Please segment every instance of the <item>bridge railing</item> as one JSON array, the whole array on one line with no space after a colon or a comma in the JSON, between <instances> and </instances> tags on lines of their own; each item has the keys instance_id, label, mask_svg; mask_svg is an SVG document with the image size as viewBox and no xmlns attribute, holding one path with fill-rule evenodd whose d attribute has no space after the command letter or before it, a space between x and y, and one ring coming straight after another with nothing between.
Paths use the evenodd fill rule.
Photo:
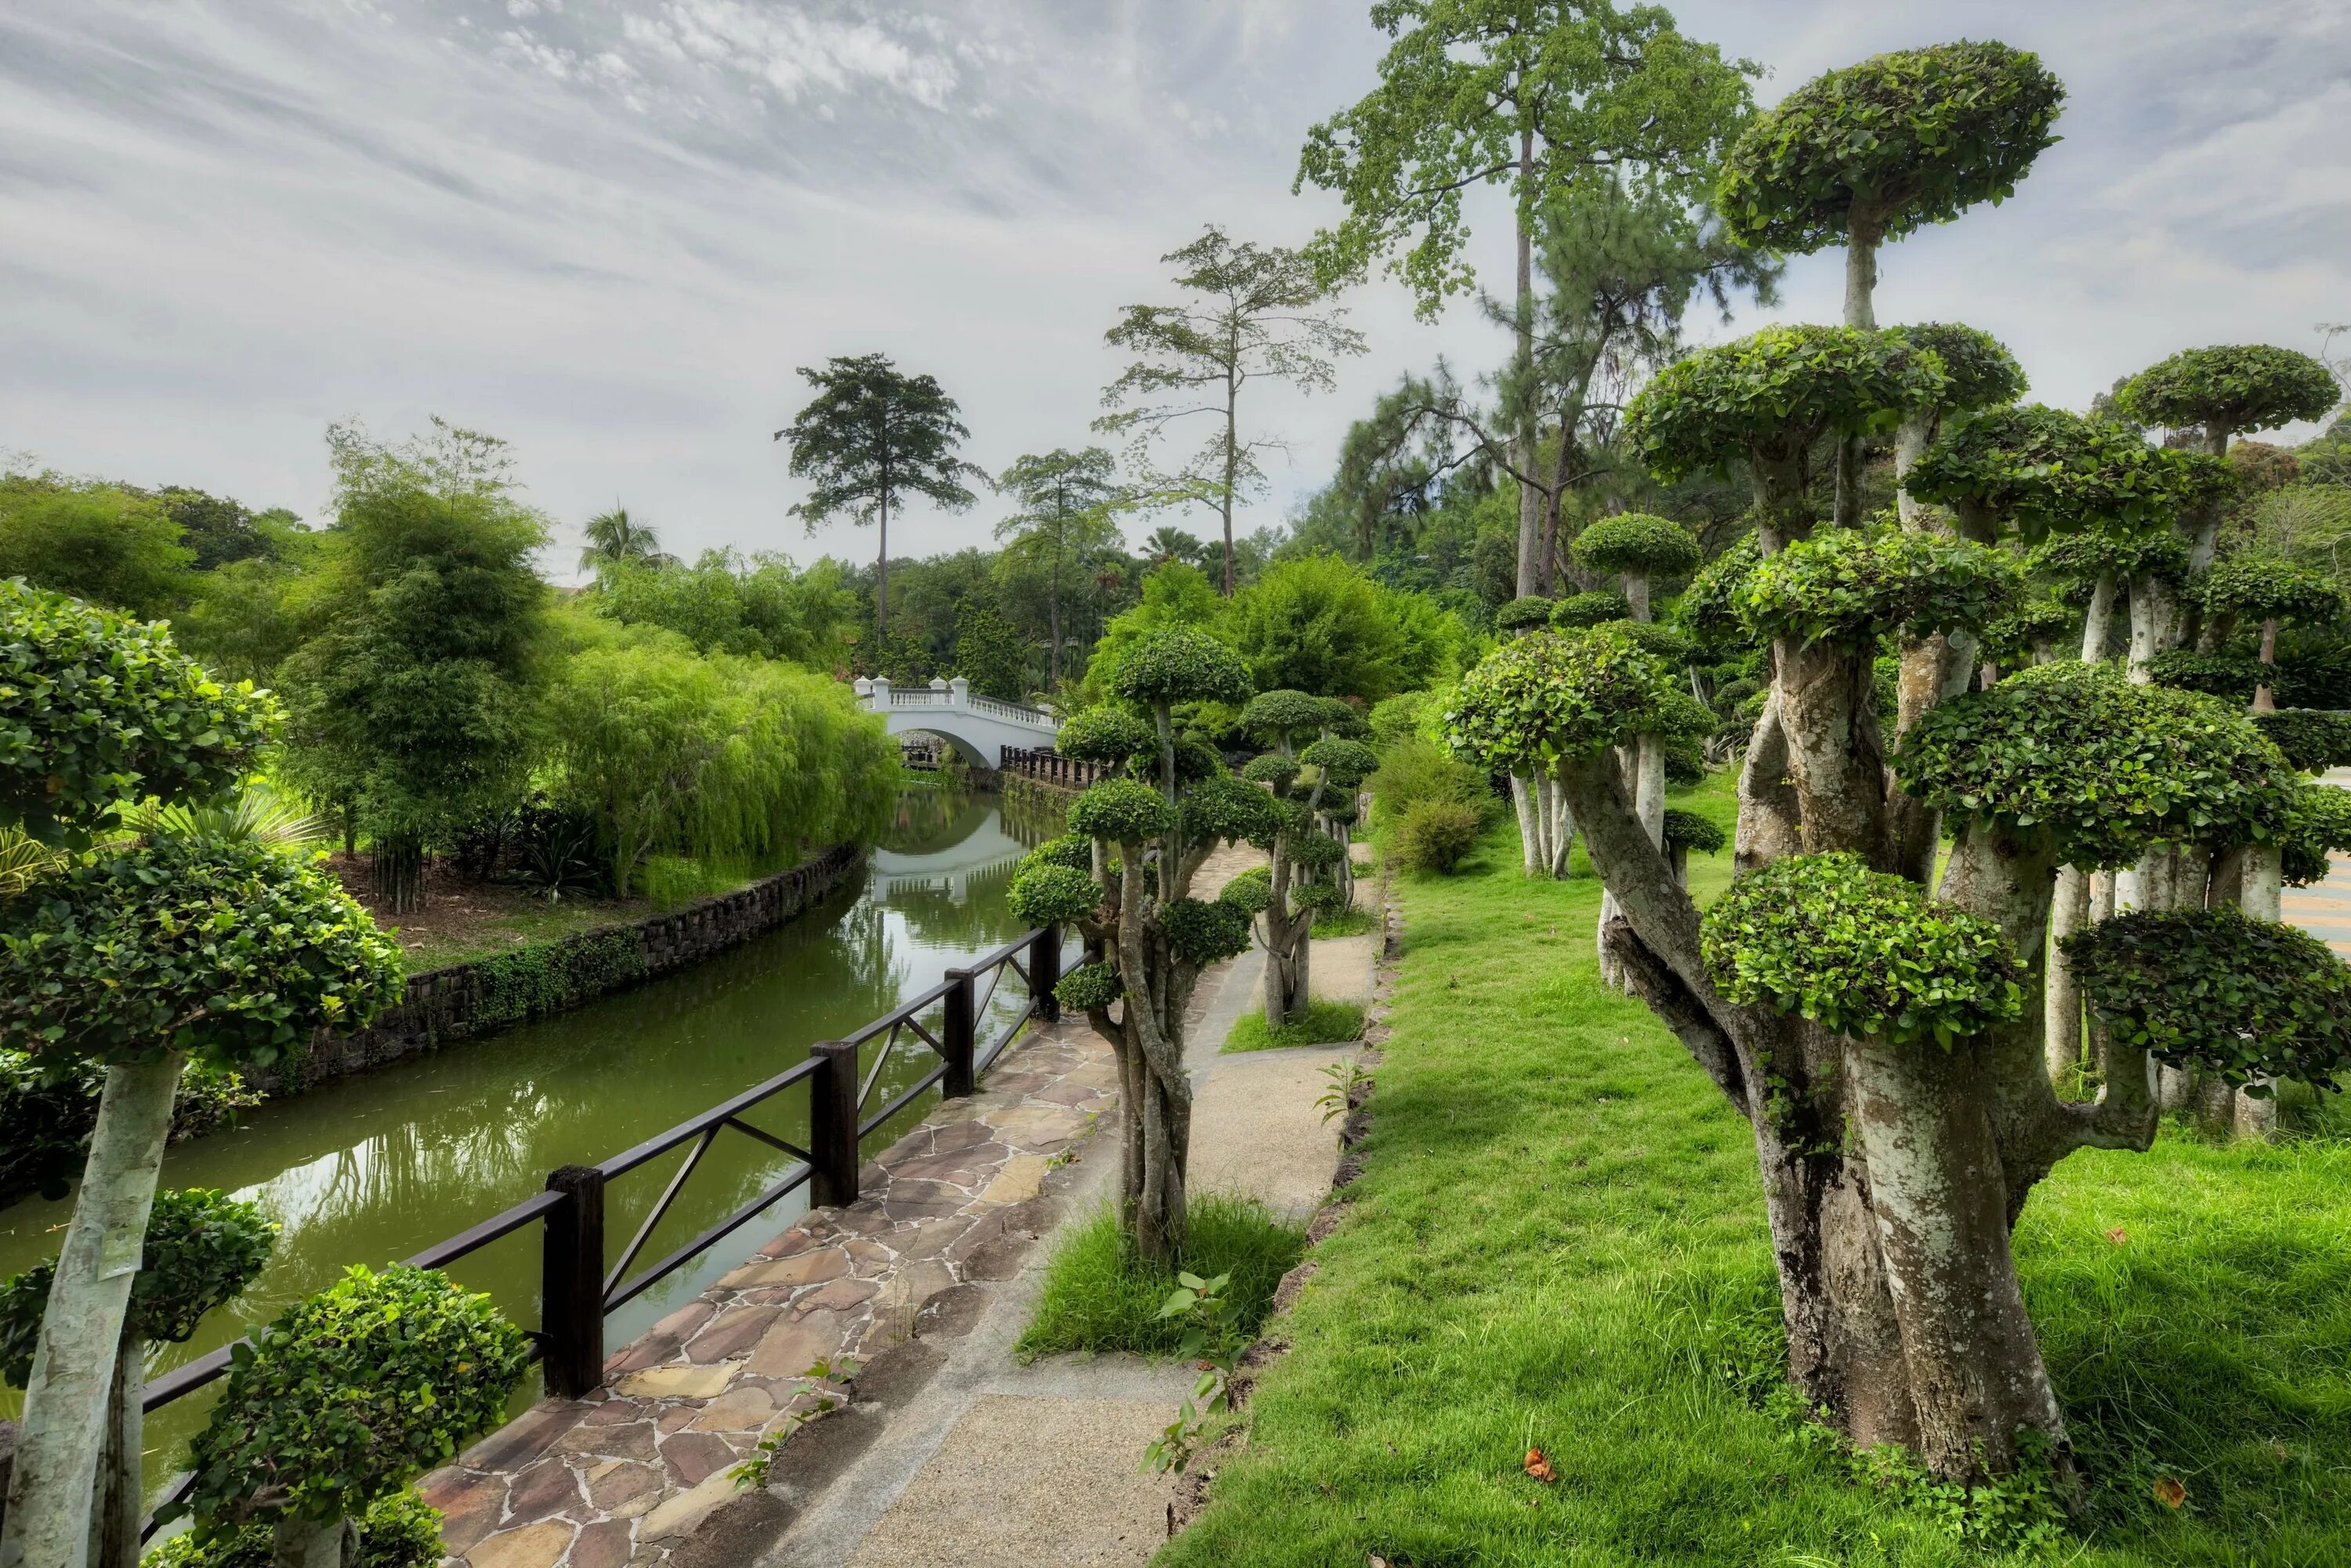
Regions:
<instances>
[{"instance_id":1,"label":"bridge railing","mask_svg":"<svg viewBox=\"0 0 2351 1568\"><path fill-rule=\"evenodd\" d=\"M860 1196L861 1144L937 1087L945 1099L967 1096L1028 1023L1059 1017L1052 992L1064 968L1064 940L1059 926L1047 925L1016 937L842 1039L812 1044L806 1060L627 1150L592 1165L565 1165L548 1175L546 1189L403 1260L409 1266L439 1270L528 1227L539 1227L542 1259L541 1322L527 1333L550 1396L575 1399L601 1385L606 1356L604 1318L676 1271L790 1194L807 1186L811 1207L847 1207ZM763 1145L791 1157L778 1179L740 1207L650 1264L637 1267L643 1249L716 1142L726 1133ZM650 1211L614 1260L610 1255L604 1224L608 1186L680 1149L684 1151ZM248 1337L214 1351L145 1384L141 1404L150 1414L222 1378ZM806 1085L806 1146L780 1136L747 1119ZM872 1105L893 1062L908 1051L936 1060L878 1107ZM1008 976L1017 977L1019 1007L983 1040L980 1031ZM192 1475L175 1484L166 1501L182 1501L194 1482ZM142 1524L142 1542L157 1528L152 1516Z\"/></svg>"},{"instance_id":2,"label":"bridge railing","mask_svg":"<svg viewBox=\"0 0 2351 1568\"><path fill-rule=\"evenodd\" d=\"M1113 771L1109 766L1069 758L1050 748L1019 748L1006 747L1002 752L999 771L1067 788L1082 789L1111 776Z\"/></svg>"},{"instance_id":3,"label":"bridge railing","mask_svg":"<svg viewBox=\"0 0 2351 1568\"><path fill-rule=\"evenodd\" d=\"M1050 733L1058 730L1060 720L1046 711L971 692L966 678L936 679L925 686L899 687L885 678L860 678L852 684L858 695L872 707L893 709L939 709L984 715L1003 722Z\"/></svg>"}]
</instances>

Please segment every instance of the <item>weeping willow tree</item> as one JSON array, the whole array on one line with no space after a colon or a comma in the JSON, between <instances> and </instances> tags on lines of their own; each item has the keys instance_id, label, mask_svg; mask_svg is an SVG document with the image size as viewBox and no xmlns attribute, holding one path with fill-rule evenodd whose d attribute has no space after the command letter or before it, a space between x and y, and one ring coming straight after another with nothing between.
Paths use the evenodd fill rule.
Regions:
<instances>
[{"instance_id":1,"label":"weeping willow tree","mask_svg":"<svg viewBox=\"0 0 2351 1568\"><path fill-rule=\"evenodd\" d=\"M716 862L756 861L812 845L871 840L886 820L894 787L894 755L878 720L859 711L844 685L784 662L699 653L674 632L613 629L568 660L549 697L562 792L595 814L615 887L625 892L653 853L674 853Z\"/></svg>"}]
</instances>

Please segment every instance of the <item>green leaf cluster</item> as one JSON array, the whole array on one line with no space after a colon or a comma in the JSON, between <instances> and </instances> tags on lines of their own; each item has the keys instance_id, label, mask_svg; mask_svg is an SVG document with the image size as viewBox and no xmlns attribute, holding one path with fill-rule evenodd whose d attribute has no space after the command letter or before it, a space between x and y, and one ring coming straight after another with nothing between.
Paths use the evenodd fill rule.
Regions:
<instances>
[{"instance_id":1,"label":"green leaf cluster","mask_svg":"<svg viewBox=\"0 0 2351 1568\"><path fill-rule=\"evenodd\" d=\"M2175 429L2214 427L2231 433L2266 429L2295 421L2322 419L2341 399L2341 391L2326 366L2311 356L2268 345L2229 345L2182 350L2134 377L2119 390L2116 401L2123 413L2147 423Z\"/></svg>"},{"instance_id":2,"label":"green leaf cluster","mask_svg":"<svg viewBox=\"0 0 2351 1568\"><path fill-rule=\"evenodd\" d=\"M2235 482L2226 464L2200 454L2149 445L2129 427L2032 404L1994 409L1968 421L1924 453L1904 477L1904 487L1916 498L1947 505L1986 528L2011 527L2030 543L2047 535L2101 525L2125 534L2170 527L2182 511L2219 500L2231 492Z\"/></svg>"},{"instance_id":3,"label":"green leaf cluster","mask_svg":"<svg viewBox=\"0 0 2351 1568\"><path fill-rule=\"evenodd\" d=\"M1325 699L1300 690L1282 688L1259 692L1245 704L1239 718L1239 728L1261 741L1273 744L1292 744L1299 736L1320 729L1328 721L1329 712Z\"/></svg>"},{"instance_id":4,"label":"green leaf cluster","mask_svg":"<svg viewBox=\"0 0 2351 1568\"><path fill-rule=\"evenodd\" d=\"M1241 770L1241 776L1245 780L1270 785L1278 796L1286 792L1301 772L1301 766L1298 759L1270 752L1252 758Z\"/></svg>"},{"instance_id":5,"label":"green leaf cluster","mask_svg":"<svg viewBox=\"0 0 2351 1568\"><path fill-rule=\"evenodd\" d=\"M1108 779L1091 786L1072 802L1066 820L1071 832L1116 843L1133 843L1165 833L1173 824L1171 809L1160 791L1133 779Z\"/></svg>"},{"instance_id":6,"label":"green leaf cluster","mask_svg":"<svg viewBox=\"0 0 2351 1568\"><path fill-rule=\"evenodd\" d=\"M1813 78L1753 120L1724 158L1715 204L1734 235L1750 245L1802 255L1861 232L1873 237L1897 238L1924 225L1948 222L1979 202L2004 200L2055 137L2051 130L2064 98L2063 86L2035 56L1996 42L1965 41L1881 55Z\"/></svg>"},{"instance_id":7,"label":"green leaf cluster","mask_svg":"<svg viewBox=\"0 0 2351 1568\"><path fill-rule=\"evenodd\" d=\"M1229 879L1217 895L1219 901L1229 904L1252 915L1263 913L1271 907L1271 867L1260 864L1248 868Z\"/></svg>"},{"instance_id":8,"label":"green leaf cluster","mask_svg":"<svg viewBox=\"0 0 2351 1568\"><path fill-rule=\"evenodd\" d=\"M1083 834L1063 833L1037 845L1019 862L1017 870L1025 871L1041 866L1059 866L1091 873L1092 841Z\"/></svg>"},{"instance_id":9,"label":"green leaf cluster","mask_svg":"<svg viewBox=\"0 0 2351 1568\"><path fill-rule=\"evenodd\" d=\"M1280 815L1273 798L1258 786L1227 773L1206 779L1185 793L1178 809L1183 839L1188 843L1256 841L1271 837Z\"/></svg>"},{"instance_id":10,"label":"green leaf cluster","mask_svg":"<svg viewBox=\"0 0 2351 1568\"><path fill-rule=\"evenodd\" d=\"M205 800L225 792L251 766L277 725L276 701L245 684L225 687L175 648L167 630L11 580L0 581L0 823L22 823L37 839L84 833L121 801L152 796L168 800Z\"/></svg>"},{"instance_id":11,"label":"green leaf cluster","mask_svg":"<svg viewBox=\"0 0 2351 1568\"><path fill-rule=\"evenodd\" d=\"M2283 708L2249 715L2256 728L2282 751L2294 769L2305 773L2321 773L2335 767L2351 764L2351 714L2309 708Z\"/></svg>"},{"instance_id":12,"label":"green leaf cluster","mask_svg":"<svg viewBox=\"0 0 2351 1568\"><path fill-rule=\"evenodd\" d=\"M2192 649L2169 649L2155 655L2149 665L2153 682L2167 688L2195 692L2243 703L2248 700L2262 679L2262 669L2257 658L2249 653L2231 651L2201 652Z\"/></svg>"},{"instance_id":13,"label":"green leaf cluster","mask_svg":"<svg viewBox=\"0 0 2351 1568\"><path fill-rule=\"evenodd\" d=\"M2292 795L2286 825L2280 836L2281 880L2285 885L2306 886L2324 882L2331 873L2331 852L2351 850L2351 791L2325 783L2305 782Z\"/></svg>"},{"instance_id":14,"label":"green leaf cluster","mask_svg":"<svg viewBox=\"0 0 2351 1568\"><path fill-rule=\"evenodd\" d=\"M1938 360L1900 333L1828 326L1771 326L1747 338L1698 351L1660 370L1635 399L1625 415L1625 434L1637 459L1662 480L1674 481L1719 467L1733 457L1754 455L1792 461L1824 434L1890 430L1907 411L1939 402L1949 382Z\"/></svg>"},{"instance_id":15,"label":"green leaf cluster","mask_svg":"<svg viewBox=\"0 0 2351 1568\"><path fill-rule=\"evenodd\" d=\"M1600 591L1575 594L1560 601L1552 608L1550 622L1554 628L1564 630L1583 628L1630 618L1630 605L1623 595L1613 591Z\"/></svg>"},{"instance_id":16,"label":"green leaf cluster","mask_svg":"<svg viewBox=\"0 0 2351 1568\"><path fill-rule=\"evenodd\" d=\"M1697 641L1670 624L1625 619L1600 623L1603 627L1620 634L1664 662L1675 665L1685 665L1696 660L1698 651Z\"/></svg>"},{"instance_id":17,"label":"green leaf cluster","mask_svg":"<svg viewBox=\"0 0 2351 1568\"><path fill-rule=\"evenodd\" d=\"M1738 878L1701 922L1701 955L1715 983L1729 999L1801 1015L1838 1034L1897 1043L1931 1039L1946 1047L2019 1018L2023 1008L2025 974L1996 925L1930 898L1914 882L1870 870L1856 854L1788 856Z\"/></svg>"},{"instance_id":18,"label":"green leaf cluster","mask_svg":"<svg viewBox=\"0 0 2351 1568\"><path fill-rule=\"evenodd\" d=\"M1736 609L1738 594L1763 560L1757 535L1750 532L1704 566L1691 580L1677 601L1677 620L1702 642L1746 641L1746 631Z\"/></svg>"},{"instance_id":19,"label":"green leaf cluster","mask_svg":"<svg viewBox=\"0 0 2351 1568\"><path fill-rule=\"evenodd\" d=\"M1892 765L1908 793L1958 818L1986 820L2005 830L2049 835L2062 861L2086 868L2125 865L2152 842L2192 842L2216 846L2269 840L2282 828L2294 775L2276 748L2231 704L2201 695L2131 683L2110 667L2056 662L2022 671L1989 690L1951 698L1931 710L1907 733Z\"/></svg>"},{"instance_id":20,"label":"green leaf cluster","mask_svg":"<svg viewBox=\"0 0 2351 1568\"><path fill-rule=\"evenodd\" d=\"M1352 791L1378 768L1378 756L1369 747L1351 739L1332 737L1314 742L1301 753L1301 761L1320 770L1325 781L1338 790Z\"/></svg>"},{"instance_id":21,"label":"green leaf cluster","mask_svg":"<svg viewBox=\"0 0 2351 1568\"><path fill-rule=\"evenodd\" d=\"M359 1557L349 1568L438 1568L444 1559L443 1516L410 1487L374 1501L358 1521ZM276 1561L274 1532L266 1520L239 1528L217 1531L201 1541L196 1531L183 1532L156 1547L141 1558L141 1568L274 1568Z\"/></svg>"},{"instance_id":22,"label":"green leaf cluster","mask_svg":"<svg viewBox=\"0 0 2351 1568\"><path fill-rule=\"evenodd\" d=\"M1729 841L1722 829L1712 820L1698 813L1677 808L1668 808L1664 814L1663 835L1666 845L1709 854L1719 852Z\"/></svg>"},{"instance_id":23,"label":"green leaf cluster","mask_svg":"<svg viewBox=\"0 0 2351 1568\"><path fill-rule=\"evenodd\" d=\"M200 1521L241 1523L256 1513L280 1512L319 1521L358 1514L423 1471L450 1459L469 1438L503 1422L507 1398L528 1363L528 1338L493 1308L486 1295L466 1293L440 1273L395 1264L379 1274L354 1265L334 1286L295 1304L234 1354L225 1392L190 1451L195 1482L188 1502Z\"/></svg>"},{"instance_id":24,"label":"green leaf cluster","mask_svg":"<svg viewBox=\"0 0 2351 1568\"><path fill-rule=\"evenodd\" d=\"M2112 576L2119 588L2141 577L2176 586L2185 582L2188 575L2188 545L2177 531L2168 528L2132 533L2093 528L2051 537L2034 548L2026 558L2030 574L2068 585L2072 598L2084 599L2101 576Z\"/></svg>"},{"instance_id":25,"label":"green leaf cluster","mask_svg":"<svg viewBox=\"0 0 2351 1568\"><path fill-rule=\"evenodd\" d=\"M161 1189L155 1195L123 1330L124 1343L182 1343L191 1337L205 1313L238 1296L265 1266L278 1229L256 1203L230 1198L224 1191L199 1189ZM20 1388L27 1387L40 1326L56 1269L51 1260L0 1281L0 1380Z\"/></svg>"},{"instance_id":26,"label":"green leaf cluster","mask_svg":"<svg viewBox=\"0 0 2351 1568\"><path fill-rule=\"evenodd\" d=\"M1671 669L1617 629L1605 627L1579 632L1533 634L1502 645L1465 675L1457 687L1442 718L1445 743L1457 758L1492 771L1515 771L1529 764L1548 767L1563 758L1591 756L1660 726L1682 692Z\"/></svg>"},{"instance_id":27,"label":"green leaf cluster","mask_svg":"<svg viewBox=\"0 0 2351 1568\"><path fill-rule=\"evenodd\" d=\"M1987 409L2011 402L2027 390L2027 381L2020 364L2001 342L1980 329L1959 323L1918 323L1896 328L1915 344L1934 353L1944 369L1948 382L1937 405L1945 411L1962 412Z\"/></svg>"},{"instance_id":28,"label":"green leaf cluster","mask_svg":"<svg viewBox=\"0 0 2351 1568\"><path fill-rule=\"evenodd\" d=\"M2323 574L2294 562L2266 557L2241 557L2216 566L2197 583L2198 593L2208 612L2259 622L2273 620L2304 623L2325 623L2340 618L2346 605L2343 590Z\"/></svg>"},{"instance_id":29,"label":"green leaf cluster","mask_svg":"<svg viewBox=\"0 0 2351 1568\"><path fill-rule=\"evenodd\" d=\"M1244 951L1249 944L1249 914L1237 904L1187 897L1168 902L1159 909L1159 921L1171 950L1180 961L1202 968Z\"/></svg>"},{"instance_id":30,"label":"green leaf cluster","mask_svg":"<svg viewBox=\"0 0 2351 1568\"><path fill-rule=\"evenodd\" d=\"M1505 631L1525 631L1549 624L1554 612L1554 601L1536 596L1523 596L1506 602L1494 611L1494 622L1498 629Z\"/></svg>"},{"instance_id":31,"label":"green leaf cluster","mask_svg":"<svg viewBox=\"0 0 2351 1568\"><path fill-rule=\"evenodd\" d=\"M1159 739L1148 723L1127 710L1102 705L1076 713L1064 720L1054 740L1054 749L1063 756L1082 761L1113 766L1125 764L1135 758L1156 754Z\"/></svg>"},{"instance_id":32,"label":"green leaf cluster","mask_svg":"<svg viewBox=\"0 0 2351 1568\"><path fill-rule=\"evenodd\" d=\"M1792 543L1759 564L1735 595L1735 607L1750 632L1758 638L1793 640L1804 645L1823 643L1853 650L1870 648L1880 634L1896 631L1913 638L1952 630L1980 630L2013 611L2022 595L2023 573L2014 556L1994 548L1922 530L1884 525L1865 529L1831 529Z\"/></svg>"},{"instance_id":33,"label":"green leaf cluster","mask_svg":"<svg viewBox=\"0 0 2351 1568\"><path fill-rule=\"evenodd\" d=\"M2234 906L2210 909L2125 914L2091 925L2060 944L2082 986L2087 1006L2126 1043L2175 1065L2199 1064L2259 1096L2269 1091L2258 1079L2292 1079L2331 1089L2351 1055L2351 971L2316 937L2290 925L2252 919Z\"/></svg>"},{"instance_id":34,"label":"green leaf cluster","mask_svg":"<svg viewBox=\"0 0 2351 1568\"><path fill-rule=\"evenodd\" d=\"M86 1058L112 1062L148 1060L174 1050L220 1065L268 1064L301 1051L315 1027L357 1028L399 997L402 988L400 951L319 862L304 862L260 843L166 838L109 847L0 909L0 1046L49 1061Z\"/></svg>"},{"instance_id":35,"label":"green leaf cluster","mask_svg":"<svg viewBox=\"0 0 2351 1568\"><path fill-rule=\"evenodd\" d=\"M1015 875L1008 890L1008 904L1014 915L1028 925L1069 925L1098 910L1105 894L1086 870L1061 864L1028 865Z\"/></svg>"},{"instance_id":36,"label":"green leaf cluster","mask_svg":"<svg viewBox=\"0 0 2351 1568\"><path fill-rule=\"evenodd\" d=\"M1054 996L1064 1009L1080 1013L1108 1009L1127 993L1116 963L1099 962L1079 966L1064 976L1054 988Z\"/></svg>"},{"instance_id":37,"label":"green leaf cluster","mask_svg":"<svg viewBox=\"0 0 2351 1568\"><path fill-rule=\"evenodd\" d=\"M1686 576L1699 565L1703 555L1697 538L1681 524L1651 514L1625 513L1602 517L1589 524L1575 538L1571 549L1577 561L1590 570L1672 578Z\"/></svg>"},{"instance_id":38,"label":"green leaf cluster","mask_svg":"<svg viewBox=\"0 0 2351 1568\"><path fill-rule=\"evenodd\" d=\"M1110 682L1114 695L1148 706L1165 706L1186 702L1208 701L1239 704L1250 694L1251 685L1247 665L1231 646L1206 632L1186 627L1174 627L1146 635L1128 649Z\"/></svg>"}]
</instances>

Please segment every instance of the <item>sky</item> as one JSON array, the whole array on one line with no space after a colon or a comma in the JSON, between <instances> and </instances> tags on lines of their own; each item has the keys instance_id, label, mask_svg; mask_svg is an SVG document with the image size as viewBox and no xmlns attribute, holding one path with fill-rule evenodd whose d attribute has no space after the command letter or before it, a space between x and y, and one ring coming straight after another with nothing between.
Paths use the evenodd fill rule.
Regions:
<instances>
[{"instance_id":1,"label":"sky","mask_svg":"<svg viewBox=\"0 0 2351 1568\"><path fill-rule=\"evenodd\" d=\"M323 431L342 419L397 438L437 415L510 440L530 497L556 524L545 570L568 578L584 518L618 502L684 556L716 547L872 558L872 529L802 527L779 430L808 396L796 367L876 350L937 378L963 407L970 460L995 473L1021 454L1083 444L1122 360L1102 339L1123 305L1170 297L1161 256L1214 223L1259 244L1299 245L1338 214L1334 197L1290 189L1306 129L1368 90L1383 44L1360 0L12 0L0 14L0 449L19 463L147 485L184 484L318 517L329 493ZM2072 407L2178 348L2240 340L2314 350L2318 322L2351 320L2351 8L2335 0L1687 0L1672 7L1684 31L1761 65L1764 104L1820 71L1887 49L1987 36L2037 51L2069 88L2061 135L2012 199L1900 242L1881 258L1880 320L1965 320L2004 340L2045 402ZM1241 527L1276 524L1327 478L1345 429L1395 377L1445 357L1465 374L1492 368L1505 345L1466 302L1424 323L1398 285L1374 280L1343 300L1372 346L1321 396L1267 388L1250 415L1290 444ZM1774 310L1695 323L1699 340L1732 338L1768 319L1836 320L1842 263L1834 255L1796 260ZM985 544L1008 506L989 496L960 516L918 507L893 528L893 557ZM1481 278L1506 281L1507 212L1495 193L1469 206Z\"/></svg>"}]
</instances>

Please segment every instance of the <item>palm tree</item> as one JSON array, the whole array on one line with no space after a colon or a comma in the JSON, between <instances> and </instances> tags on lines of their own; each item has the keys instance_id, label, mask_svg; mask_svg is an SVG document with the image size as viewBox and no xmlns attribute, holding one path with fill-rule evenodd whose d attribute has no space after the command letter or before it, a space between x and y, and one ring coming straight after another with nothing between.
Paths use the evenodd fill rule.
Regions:
<instances>
[{"instance_id":1,"label":"palm tree","mask_svg":"<svg viewBox=\"0 0 2351 1568\"><path fill-rule=\"evenodd\" d=\"M1173 561L1200 567L1208 555L1208 548L1196 536L1174 525L1162 525L1155 530L1144 542L1145 556L1155 565Z\"/></svg>"},{"instance_id":2,"label":"palm tree","mask_svg":"<svg viewBox=\"0 0 2351 1568\"><path fill-rule=\"evenodd\" d=\"M671 559L659 550L657 537L650 526L634 523L624 507L616 506L612 510L590 518L583 528L588 542L579 559L581 570L592 571L604 565L631 561L659 565Z\"/></svg>"}]
</instances>

